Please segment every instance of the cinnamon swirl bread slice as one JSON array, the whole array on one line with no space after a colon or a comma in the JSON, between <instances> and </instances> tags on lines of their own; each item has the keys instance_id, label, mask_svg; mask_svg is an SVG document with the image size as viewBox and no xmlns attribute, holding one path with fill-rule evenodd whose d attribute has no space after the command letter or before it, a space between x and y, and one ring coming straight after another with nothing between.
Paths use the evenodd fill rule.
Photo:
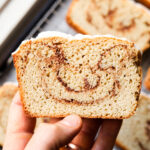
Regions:
<instances>
[{"instance_id":1,"label":"cinnamon swirl bread slice","mask_svg":"<svg viewBox=\"0 0 150 150\"><path fill-rule=\"evenodd\" d=\"M66 17L68 24L76 30L84 34L110 34L121 37L125 37L135 43L143 51L150 47L150 11L145 7L133 1L129 0L85 0L73 0Z\"/></svg>"},{"instance_id":2,"label":"cinnamon swirl bread slice","mask_svg":"<svg viewBox=\"0 0 150 150\"><path fill-rule=\"evenodd\" d=\"M38 38L25 41L20 46L17 52L13 54L14 63L16 68L22 102L23 102L26 113L33 117L63 117L70 114L77 114L82 117L93 118L127 118L133 114L136 108L141 86L141 69L140 65L141 59L141 52L135 48L133 43L125 40L107 36L92 36L78 35L74 37L72 36L57 32L48 32L40 35Z\"/></svg>"},{"instance_id":3,"label":"cinnamon swirl bread slice","mask_svg":"<svg viewBox=\"0 0 150 150\"><path fill-rule=\"evenodd\" d=\"M141 95L139 99L139 105L137 110L134 116L130 118L123 121L123 125L122 125L121 129L117 138L117 145L123 149L124 150L150 150L150 98L146 96Z\"/></svg>"}]
</instances>

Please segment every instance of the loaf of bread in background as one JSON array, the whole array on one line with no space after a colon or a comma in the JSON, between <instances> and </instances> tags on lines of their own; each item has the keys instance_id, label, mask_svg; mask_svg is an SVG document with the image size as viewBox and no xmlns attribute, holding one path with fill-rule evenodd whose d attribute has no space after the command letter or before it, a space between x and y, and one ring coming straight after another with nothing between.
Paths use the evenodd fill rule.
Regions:
<instances>
[{"instance_id":1,"label":"loaf of bread in background","mask_svg":"<svg viewBox=\"0 0 150 150\"><path fill-rule=\"evenodd\" d=\"M10 105L12 101L12 99L17 91L18 89L16 85L12 83L7 83L0 87L0 143L1 147L3 145L6 131L8 117L9 109Z\"/></svg>"},{"instance_id":2,"label":"loaf of bread in background","mask_svg":"<svg viewBox=\"0 0 150 150\"><path fill-rule=\"evenodd\" d=\"M35 39L28 40L22 43L18 49L13 55L14 64L16 69L21 97L24 107L24 109L29 116L36 117L64 117L70 114L76 114L86 118L127 118L134 114L137 104L141 87L141 69L140 65L141 59L141 54L139 50L135 48L134 44L124 39L108 36L91 36L81 35L73 36L58 32L47 32L40 35Z\"/></svg>"},{"instance_id":3,"label":"loaf of bread in background","mask_svg":"<svg viewBox=\"0 0 150 150\"><path fill-rule=\"evenodd\" d=\"M111 34L120 37L125 37L133 42L135 42L138 47L143 51L150 47L150 12L148 9L141 5L136 3L136 2L129 0L73 0L73 1L69 9L67 14L66 19L69 25L75 29L77 31L84 34Z\"/></svg>"},{"instance_id":4,"label":"loaf of bread in background","mask_svg":"<svg viewBox=\"0 0 150 150\"><path fill-rule=\"evenodd\" d=\"M150 0L136 0L136 1L141 3L145 5L146 7L150 8Z\"/></svg>"},{"instance_id":5,"label":"loaf of bread in background","mask_svg":"<svg viewBox=\"0 0 150 150\"><path fill-rule=\"evenodd\" d=\"M16 84L9 82L10 83L6 83L0 87L0 146L3 146L4 142L4 140L6 132L8 118L9 110L12 100L18 89L18 86L17 88ZM39 118L41 119L38 118L36 124L36 128L41 122L45 122L45 119L41 118L43 119ZM49 119L46 120L46 121L47 122Z\"/></svg>"},{"instance_id":6,"label":"loaf of bread in background","mask_svg":"<svg viewBox=\"0 0 150 150\"><path fill-rule=\"evenodd\" d=\"M123 124L120 131L116 141L117 145L123 149L124 150L150 150L150 98L145 96L142 96L141 94L139 101L139 105L137 110L135 114L135 115L130 118L123 121Z\"/></svg>"}]
</instances>

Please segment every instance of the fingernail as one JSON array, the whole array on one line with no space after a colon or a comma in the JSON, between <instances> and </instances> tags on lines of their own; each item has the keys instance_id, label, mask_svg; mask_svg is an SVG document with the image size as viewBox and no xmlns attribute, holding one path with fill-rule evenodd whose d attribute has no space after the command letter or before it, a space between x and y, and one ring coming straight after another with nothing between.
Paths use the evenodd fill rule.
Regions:
<instances>
[{"instance_id":1,"label":"fingernail","mask_svg":"<svg viewBox=\"0 0 150 150\"><path fill-rule=\"evenodd\" d=\"M81 125L81 121L82 122L80 117L76 115L71 115L66 117L61 121L66 125L72 127L77 127Z\"/></svg>"},{"instance_id":2,"label":"fingernail","mask_svg":"<svg viewBox=\"0 0 150 150\"><path fill-rule=\"evenodd\" d=\"M17 92L13 99L13 102L17 104L21 104L20 97L20 96L19 92Z\"/></svg>"}]
</instances>

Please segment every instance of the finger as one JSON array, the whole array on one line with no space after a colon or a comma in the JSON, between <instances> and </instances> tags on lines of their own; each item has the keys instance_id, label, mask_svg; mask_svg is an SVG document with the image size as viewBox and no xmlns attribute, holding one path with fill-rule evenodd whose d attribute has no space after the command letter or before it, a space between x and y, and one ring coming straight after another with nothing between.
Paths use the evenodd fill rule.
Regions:
<instances>
[{"instance_id":1,"label":"finger","mask_svg":"<svg viewBox=\"0 0 150 150\"><path fill-rule=\"evenodd\" d=\"M80 130L82 125L82 121L81 118L75 115L70 115L72 116L69 116L60 121L55 124L44 124L46 123L40 124L40 125L38 129L36 131L34 135L33 135L26 148L26 150L37 149L47 150L52 149L58 149L63 146L70 142L73 138Z\"/></svg>"},{"instance_id":2,"label":"finger","mask_svg":"<svg viewBox=\"0 0 150 150\"><path fill-rule=\"evenodd\" d=\"M27 117L23 109L22 104L20 98L19 91L15 96L10 107L9 118L9 120L7 130L8 133L12 133L25 132L33 133L35 125L35 123L36 119L31 118Z\"/></svg>"},{"instance_id":3,"label":"finger","mask_svg":"<svg viewBox=\"0 0 150 150\"><path fill-rule=\"evenodd\" d=\"M122 120L103 120L102 126L101 126L99 134L97 139L92 149L93 150L112 150L113 147L115 143L116 138L121 126L122 122Z\"/></svg>"},{"instance_id":4,"label":"finger","mask_svg":"<svg viewBox=\"0 0 150 150\"><path fill-rule=\"evenodd\" d=\"M17 150L24 149L25 146L31 137L35 126L35 119L29 118L26 116L23 110L22 105L20 100L20 96L18 92L13 99L12 103L10 107L9 117L8 121L7 132L5 141L4 146L4 150L6 149L8 150L13 148L13 149Z\"/></svg>"},{"instance_id":5,"label":"finger","mask_svg":"<svg viewBox=\"0 0 150 150\"><path fill-rule=\"evenodd\" d=\"M71 143L72 143L80 147L81 149L86 150L91 149L92 146L94 142L95 137L99 129L101 122L101 120L99 119L84 119L83 121L83 125L81 130L79 134L75 137Z\"/></svg>"}]
</instances>

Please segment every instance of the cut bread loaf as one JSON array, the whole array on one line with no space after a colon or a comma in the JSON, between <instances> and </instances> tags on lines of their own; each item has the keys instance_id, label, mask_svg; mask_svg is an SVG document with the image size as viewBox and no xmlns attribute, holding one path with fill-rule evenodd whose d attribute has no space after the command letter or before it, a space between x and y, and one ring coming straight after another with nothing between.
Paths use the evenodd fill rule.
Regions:
<instances>
[{"instance_id":1,"label":"cut bread loaf","mask_svg":"<svg viewBox=\"0 0 150 150\"><path fill-rule=\"evenodd\" d=\"M123 124L120 131L116 141L117 145L123 149L124 150L150 150L150 98L149 98L145 96L140 96L138 109L137 110L135 114L135 115L130 118L123 121Z\"/></svg>"},{"instance_id":2,"label":"cut bread loaf","mask_svg":"<svg viewBox=\"0 0 150 150\"><path fill-rule=\"evenodd\" d=\"M72 114L76 114L82 117L93 118L127 118L133 114L136 108L141 86L141 69L140 65L141 59L141 52L135 48L133 43L126 40L121 39L109 36L92 36L78 35L74 37L63 33L55 32L48 32L40 35L38 38L29 40L22 43L18 49L13 55L14 64L16 69L20 92L22 101L24 105L24 108L27 114L33 117L63 117Z\"/></svg>"},{"instance_id":3,"label":"cut bread loaf","mask_svg":"<svg viewBox=\"0 0 150 150\"><path fill-rule=\"evenodd\" d=\"M137 46L143 51L150 47L150 11L143 6L134 2L130 0L73 0L68 12L67 15L66 19L69 25L79 32L85 34L111 34L120 37L125 37L130 40L136 43Z\"/></svg>"},{"instance_id":4,"label":"cut bread loaf","mask_svg":"<svg viewBox=\"0 0 150 150\"><path fill-rule=\"evenodd\" d=\"M136 0L136 1L141 3L145 5L146 7L150 8L150 0Z\"/></svg>"},{"instance_id":5,"label":"cut bread loaf","mask_svg":"<svg viewBox=\"0 0 150 150\"><path fill-rule=\"evenodd\" d=\"M1 147L3 145L6 131L8 117L9 109L10 105L12 101L12 99L17 91L18 90L17 86L11 83L7 83L0 87L0 143Z\"/></svg>"}]
</instances>

